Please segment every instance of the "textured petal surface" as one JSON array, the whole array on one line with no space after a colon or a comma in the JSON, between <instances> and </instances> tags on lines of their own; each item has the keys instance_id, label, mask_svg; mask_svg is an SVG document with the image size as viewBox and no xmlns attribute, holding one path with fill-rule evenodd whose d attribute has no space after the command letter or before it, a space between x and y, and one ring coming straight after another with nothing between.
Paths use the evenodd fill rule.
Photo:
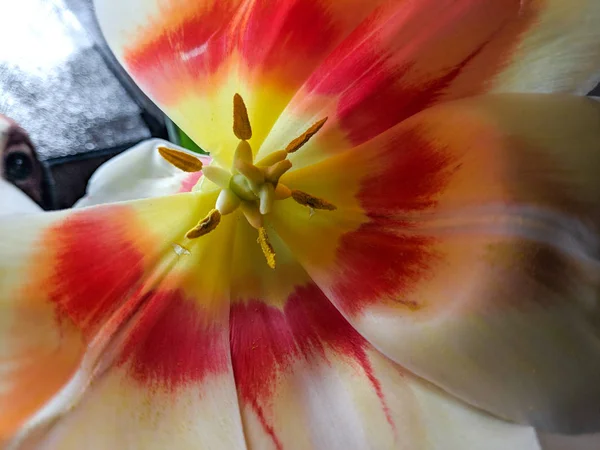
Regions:
<instances>
[{"instance_id":1,"label":"textured petal surface","mask_svg":"<svg viewBox=\"0 0 600 450\"><path fill-rule=\"evenodd\" d=\"M209 157L196 154L162 139L150 139L140 143L113 158L99 168L89 180L85 195L75 204L76 208L112 202L140 199L191 191L194 186L201 176L201 173L185 173L171 165L160 156L158 148L162 146L182 151L197 157L206 165L211 161Z\"/></svg>"},{"instance_id":2,"label":"textured petal surface","mask_svg":"<svg viewBox=\"0 0 600 450\"><path fill-rule=\"evenodd\" d=\"M42 448L76 449L94 442L94 448L196 448L199 441L212 448L245 448L230 359L227 330L229 309L227 275L231 250L227 225L215 232L211 240L183 243L182 236L214 203L216 197L185 193L174 197L111 205L59 213L28 216L22 220L3 220L0 224L2 234L11 238L1 243L0 298L2 307L0 369L0 435L3 442L13 437L26 448L36 443ZM202 261L210 262L201 272Z\"/></svg>"},{"instance_id":3,"label":"textured petal surface","mask_svg":"<svg viewBox=\"0 0 600 450\"><path fill-rule=\"evenodd\" d=\"M600 200L599 165L600 111L598 103L581 98L509 95L461 101L427 110L368 143L319 164L292 172L282 178L286 185L310 192L339 206L337 213L319 212L313 215L295 203L277 204L272 220L275 229L329 298L374 346L401 365L463 399L500 416L546 428L572 432L597 428L600 420L596 406L600 396L595 380L600 376L598 295L600 288L599 240Z\"/></svg>"},{"instance_id":4,"label":"textured petal surface","mask_svg":"<svg viewBox=\"0 0 600 450\"><path fill-rule=\"evenodd\" d=\"M495 81L493 91L498 92L564 92L584 95L591 91L600 81L600 30L597 26L600 10L600 4L594 0L544 0L545 4L534 28L524 34L521 42L511 58L511 63Z\"/></svg>"},{"instance_id":5,"label":"textured petal surface","mask_svg":"<svg viewBox=\"0 0 600 450\"><path fill-rule=\"evenodd\" d=\"M472 447L499 450L509 443L513 449L538 450L534 430L506 423L459 403L387 360L353 329L273 235L279 258L279 272L268 269L254 244L256 231L238 217L224 222L206 239L187 241L182 234L207 212L216 196L189 193L163 198L94 207L0 222L0 231L10 239L0 245L2 313L0 367L3 376L0 394L1 439L19 448L63 449L98 448L162 449L167 448L289 448L460 449Z\"/></svg>"},{"instance_id":6,"label":"textured petal surface","mask_svg":"<svg viewBox=\"0 0 600 450\"><path fill-rule=\"evenodd\" d=\"M191 137L216 158L227 162L236 145L231 130L231 97L238 91L248 104L254 134L250 142L255 151L270 152L288 143L290 136L303 131L311 123L326 116L330 118L326 130L319 135L320 152L328 153L349 143L360 144L415 113L438 102L490 91L580 91L590 88L599 75L600 32L595 25L600 18L600 4L594 0L476 0L371 1L288 0L277 2L254 1L132 0L97 0L98 15L108 40L120 60L138 82Z\"/></svg>"},{"instance_id":7,"label":"textured petal surface","mask_svg":"<svg viewBox=\"0 0 600 450\"><path fill-rule=\"evenodd\" d=\"M268 278L281 277L281 273L271 271L256 279L253 291L234 289L230 323L232 360L246 437L251 448L272 449L404 449L424 450L433 449L537 449L538 445L532 429L505 423L464 405L408 373L383 356L352 328L320 290L311 282L296 287L282 304L280 296L266 290L267 286L276 286L277 282ZM283 266L285 275L302 271L287 260ZM278 255L285 254L285 247L275 244ZM255 298L260 290L264 299Z\"/></svg>"}]
</instances>

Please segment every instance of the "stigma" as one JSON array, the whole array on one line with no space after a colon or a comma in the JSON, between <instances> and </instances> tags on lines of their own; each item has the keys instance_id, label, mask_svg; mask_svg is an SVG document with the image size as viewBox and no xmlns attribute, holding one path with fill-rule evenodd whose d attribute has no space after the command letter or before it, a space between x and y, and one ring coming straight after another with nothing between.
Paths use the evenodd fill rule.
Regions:
<instances>
[{"instance_id":1,"label":"stigma","mask_svg":"<svg viewBox=\"0 0 600 450\"><path fill-rule=\"evenodd\" d=\"M276 256L265 227L265 219L271 211L275 201L290 199L309 208L311 214L317 209L332 211L336 210L336 206L324 199L319 198L302 191L292 189L280 182L280 178L293 167L288 155L297 151L303 146L323 127L327 118L320 120L311 126L303 133L288 144L285 149L274 152L255 162L252 149L248 141L252 136L252 130L246 106L240 94L235 94L233 98L233 131L239 142L235 151L231 168L225 168L215 165L203 166L199 159L180 151L163 147L158 149L162 157L171 164L186 172L196 172L202 170L204 178L213 182L220 190L215 207L191 229L186 234L186 238L195 239L210 233L218 226L224 216L228 215L240 209L250 225L258 231L257 241L265 257L268 266L274 269L276 265Z\"/></svg>"}]
</instances>

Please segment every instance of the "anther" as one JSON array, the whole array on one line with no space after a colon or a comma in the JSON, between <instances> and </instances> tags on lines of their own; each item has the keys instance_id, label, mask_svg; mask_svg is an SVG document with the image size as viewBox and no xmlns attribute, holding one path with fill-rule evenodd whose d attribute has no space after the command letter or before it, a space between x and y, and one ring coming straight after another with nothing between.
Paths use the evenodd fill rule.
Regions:
<instances>
[{"instance_id":1,"label":"anther","mask_svg":"<svg viewBox=\"0 0 600 450\"><path fill-rule=\"evenodd\" d=\"M335 205L325 200L311 195L302 191L296 190L292 190L291 193L292 198L298 203L313 209L327 210L332 211L338 209Z\"/></svg>"},{"instance_id":2,"label":"anther","mask_svg":"<svg viewBox=\"0 0 600 450\"><path fill-rule=\"evenodd\" d=\"M203 169L202 161L196 157L185 152L161 146L162 147L158 147L159 154L168 162L174 166L186 172L197 172Z\"/></svg>"},{"instance_id":3,"label":"anther","mask_svg":"<svg viewBox=\"0 0 600 450\"><path fill-rule=\"evenodd\" d=\"M186 234L186 238L190 239L194 239L202 236L207 234L212 231L217 227L220 222L221 217L221 213L216 209L214 209L209 212L207 216L203 219L193 228L189 230Z\"/></svg>"},{"instance_id":4,"label":"anther","mask_svg":"<svg viewBox=\"0 0 600 450\"><path fill-rule=\"evenodd\" d=\"M321 128L327 120L327 116L326 118L322 119L314 124L307 130L301 135L288 144L285 150L288 153L294 153L309 141Z\"/></svg>"},{"instance_id":5,"label":"anther","mask_svg":"<svg viewBox=\"0 0 600 450\"><path fill-rule=\"evenodd\" d=\"M276 263L275 252L269 240L266 228L262 227L258 229L259 235L257 241L259 243L268 265L272 269L276 268Z\"/></svg>"},{"instance_id":6,"label":"anther","mask_svg":"<svg viewBox=\"0 0 600 450\"><path fill-rule=\"evenodd\" d=\"M233 129L235 136L239 139L244 140L249 140L252 136L252 132L246 106L241 96L236 93L233 99Z\"/></svg>"}]
</instances>

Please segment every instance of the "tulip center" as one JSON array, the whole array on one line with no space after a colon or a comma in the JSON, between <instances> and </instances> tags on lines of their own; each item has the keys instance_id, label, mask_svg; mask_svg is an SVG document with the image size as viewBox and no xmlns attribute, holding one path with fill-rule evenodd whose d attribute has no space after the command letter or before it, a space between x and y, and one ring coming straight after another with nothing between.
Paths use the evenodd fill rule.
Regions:
<instances>
[{"instance_id":1,"label":"tulip center","mask_svg":"<svg viewBox=\"0 0 600 450\"><path fill-rule=\"evenodd\" d=\"M239 140L230 169L212 165L204 167L199 159L187 153L164 147L159 148L160 154L170 163L187 172L196 172L202 170L204 177L217 185L220 189L215 207L193 228L186 233L187 239L194 239L206 235L217 227L222 217L240 209L248 221L258 232L257 240L270 268L275 268L276 264L275 254L264 225L264 218L271 212L273 204L276 200L284 200L290 198L302 205L308 207L311 213L317 209L331 211L335 210L336 206L325 200L301 191L292 189L280 182L281 176L292 168L292 162L287 157L298 150L312 138L324 125L327 117L314 124L298 137L291 141L285 149L273 152L261 160L255 161L251 147L248 141L253 135L246 107L240 94L235 94L233 100L233 132Z\"/></svg>"}]
</instances>

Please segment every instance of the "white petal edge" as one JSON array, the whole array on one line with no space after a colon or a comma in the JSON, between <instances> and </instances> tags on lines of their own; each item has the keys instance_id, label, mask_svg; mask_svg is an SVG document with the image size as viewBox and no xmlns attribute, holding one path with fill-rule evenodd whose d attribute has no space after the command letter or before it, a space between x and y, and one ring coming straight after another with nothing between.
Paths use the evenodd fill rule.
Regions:
<instances>
[{"instance_id":1,"label":"white petal edge","mask_svg":"<svg viewBox=\"0 0 600 450\"><path fill-rule=\"evenodd\" d=\"M80 199L73 207L77 208L112 202L157 197L181 192L182 185L191 175L173 166L163 159L157 150L159 146L166 146L196 156L206 164L210 161L209 157L197 154L167 141L160 139L150 139L141 142L111 159L100 167L93 175L89 181L85 196Z\"/></svg>"},{"instance_id":2,"label":"white petal edge","mask_svg":"<svg viewBox=\"0 0 600 450\"><path fill-rule=\"evenodd\" d=\"M5 216L17 214L37 213L43 211L38 205L19 189L10 183L1 178L0 179L0 216Z\"/></svg>"}]
</instances>

